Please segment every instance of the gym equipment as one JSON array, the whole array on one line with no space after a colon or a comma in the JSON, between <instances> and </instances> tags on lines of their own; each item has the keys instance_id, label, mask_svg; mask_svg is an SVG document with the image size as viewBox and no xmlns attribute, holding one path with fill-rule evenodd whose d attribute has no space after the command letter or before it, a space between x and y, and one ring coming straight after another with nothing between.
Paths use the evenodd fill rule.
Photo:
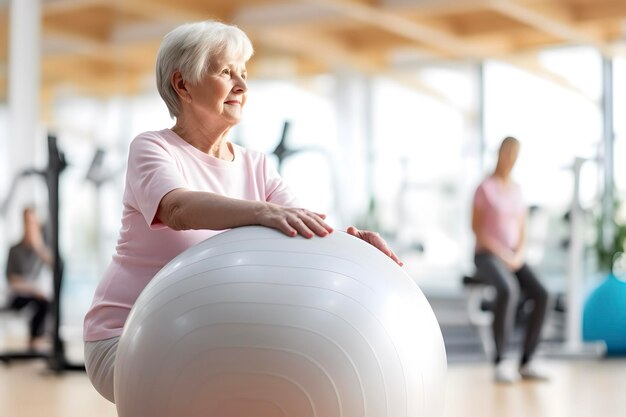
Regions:
<instances>
[{"instance_id":1,"label":"gym equipment","mask_svg":"<svg viewBox=\"0 0 626 417\"><path fill-rule=\"evenodd\" d=\"M247 226L224 232L185 251L162 269L142 292L131 311L118 346L115 379L116 406L120 417L229 416L282 417L287 416L310 417L395 417L440 416L442 412L446 356L441 332L430 305L414 281L394 262L372 246L346 233L336 232L324 238L288 237L275 230L256 226Z\"/></svg>"},{"instance_id":2,"label":"gym equipment","mask_svg":"<svg viewBox=\"0 0 626 417\"><path fill-rule=\"evenodd\" d=\"M114 180L123 172L123 168L115 168L105 167L104 161L106 153L104 149L96 148L95 152L87 172L85 179L94 185L96 196L95 214L96 230L96 248L98 267L98 274L102 274L109 262L111 255L104 247L102 240L105 233L102 220L103 216L103 209L106 205L103 196L102 189L105 184Z\"/></svg>"},{"instance_id":3,"label":"gym equipment","mask_svg":"<svg viewBox=\"0 0 626 417\"><path fill-rule=\"evenodd\" d=\"M560 346L548 350L548 354L563 357L568 357L596 359L606 355L606 346L603 342L584 343L582 334L583 308L583 284L584 234L583 209L580 203L580 180L582 167L588 159L577 157L570 168L574 177L574 189L569 213L570 233L568 263L568 276L566 296L566 327L565 342Z\"/></svg>"},{"instance_id":4,"label":"gym equipment","mask_svg":"<svg viewBox=\"0 0 626 417\"><path fill-rule=\"evenodd\" d=\"M58 149L56 136L48 134L48 167L44 170L28 169L21 172L14 180L11 186L9 194L2 205L2 214L6 211L18 183L21 178L32 175L41 175L47 183L49 203L49 219L51 236L50 247L53 257L53 289L52 312L54 316L53 339L52 352L7 352L0 355L0 361L7 363L13 360L28 359L47 359L48 366L51 370L58 373L68 370L84 370L84 365L69 363L66 358L64 342L60 334L61 312L61 295L63 276L63 261L59 247L59 181L60 175L67 165L63 153Z\"/></svg>"},{"instance_id":5,"label":"gym equipment","mask_svg":"<svg viewBox=\"0 0 626 417\"><path fill-rule=\"evenodd\" d=\"M463 276L462 281L463 288L467 295L467 301L466 308L469 321L477 330L483 352L486 358L493 358L495 353L495 344L493 338L492 324L493 322L493 312L485 305L495 299L495 289L477 276Z\"/></svg>"},{"instance_id":6,"label":"gym equipment","mask_svg":"<svg viewBox=\"0 0 626 417\"><path fill-rule=\"evenodd\" d=\"M284 162L291 157L300 154L310 152L322 155L326 160L331 171L330 173L333 180L331 185L333 198L333 211L338 218L339 223L342 223L341 219L343 218L340 201L341 201L341 195L337 184L339 183L336 167L331 156L327 150L322 147L316 146L308 146L293 148L288 145L287 140L291 122L287 120L284 123L279 142L271 154L275 156L277 161L277 171L283 175Z\"/></svg>"}]
</instances>

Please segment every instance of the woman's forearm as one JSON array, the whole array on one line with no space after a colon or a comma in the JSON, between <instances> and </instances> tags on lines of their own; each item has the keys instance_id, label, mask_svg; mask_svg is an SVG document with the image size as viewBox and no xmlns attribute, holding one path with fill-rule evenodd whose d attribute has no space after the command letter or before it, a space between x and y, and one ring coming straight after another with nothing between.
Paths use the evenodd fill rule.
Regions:
<instances>
[{"instance_id":1,"label":"woman's forearm","mask_svg":"<svg viewBox=\"0 0 626 417\"><path fill-rule=\"evenodd\" d=\"M222 230L247 225L260 224L260 220L263 210L267 209L268 203L230 198L217 194L205 192L198 192L179 189L172 191L163 197L156 216L162 223L175 230L205 229L214 230Z\"/></svg>"},{"instance_id":2,"label":"woman's forearm","mask_svg":"<svg viewBox=\"0 0 626 417\"><path fill-rule=\"evenodd\" d=\"M300 208L286 207L263 201L253 201L226 197L221 195L205 192L195 192L182 189L176 189L164 196L159 206L156 217L162 223L175 230L205 229L214 230L222 230L249 225L261 225L279 230L289 236L301 235L310 239L313 235L325 236L334 229L324 222L325 215Z\"/></svg>"},{"instance_id":3,"label":"woman's forearm","mask_svg":"<svg viewBox=\"0 0 626 417\"><path fill-rule=\"evenodd\" d=\"M52 254L50 250L43 244L34 248L35 251L37 255L46 265L51 266L52 266L54 262Z\"/></svg>"}]
</instances>

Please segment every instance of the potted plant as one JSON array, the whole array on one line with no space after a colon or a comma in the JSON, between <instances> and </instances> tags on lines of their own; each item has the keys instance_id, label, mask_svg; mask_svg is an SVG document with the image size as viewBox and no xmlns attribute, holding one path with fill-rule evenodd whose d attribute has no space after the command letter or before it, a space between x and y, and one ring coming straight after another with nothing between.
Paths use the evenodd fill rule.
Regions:
<instances>
[{"instance_id":1,"label":"potted plant","mask_svg":"<svg viewBox=\"0 0 626 417\"><path fill-rule=\"evenodd\" d=\"M594 247L596 252L599 271L603 273L611 273L613 268L613 264L617 255L626 251L624 246L626 242L626 206L617 199L615 199L614 208L611 213L607 213L599 216L596 223L597 229L597 236ZM604 244L604 225L605 215L610 216L613 227L612 236L608 245Z\"/></svg>"}]
</instances>

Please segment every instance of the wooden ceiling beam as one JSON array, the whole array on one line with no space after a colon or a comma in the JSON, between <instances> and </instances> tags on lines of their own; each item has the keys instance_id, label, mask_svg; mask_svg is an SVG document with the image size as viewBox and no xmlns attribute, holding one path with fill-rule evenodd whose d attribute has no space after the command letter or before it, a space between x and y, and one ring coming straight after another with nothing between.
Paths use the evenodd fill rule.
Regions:
<instances>
[{"instance_id":1,"label":"wooden ceiling beam","mask_svg":"<svg viewBox=\"0 0 626 417\"><path fill-rule=\"evenodd\" d=\"M367 4L341 0L299 0L300 4L292 4L250 7L234 15L234 21L244 29L271 27L280 27L285 29L296 28L304 24L312 26L316 23L326 23L348 19L374 27L429 48L439 51L438 55L456 56L481 56L482 47L466 41L445 31L431 27L403 17L382 7L375 7ZM486 0L472 0L483 4Z\"/></svg>"},{"instance_id":2,"label":"wooden ceiling beam","mask_svg":"<svg viewBox=\"0 0 626 417\"><path fill-rule=\"evenodd\" d=\"M419 50L411 65L427 60L447 58L488 58L503 59L527 51L570 43L592 45L607 53L611 42L623 36L624 30L619 26L626 17L626 0L297 0L42 0L43 28L43 62L57 61L50 75L42 74L48 89L56 82L61 85L101 82L109 86L117 84L126 77L144 77L151 72L157 50L163 35L180 23L205 19L217 19L237 24L248 33L256 44L259 73L268 76L345 68L372 74L391 73L398 67L403 51ZM0 96L6 95L8 31L7 2L0 0ZM528 69L563 85L567 81L546 73L539 63L524 63ZM404 84L415 84L415 80L405 79Z\"/></svg>"},{"instance_id":3,"label":"wooden ceiling beam","mask_svg":"<svg viewBox=\"0 0 626 417\"><path fill-rule=\"evenodd\" d=\"M61 94L93 96L98 97L105 97L117 94L125 94L129 95L141 93L145 88L142 77L138 77L134 74L123 77L112 77L102 78L102 76L96 77L83 76L78 78L73 82L61 81L51 81L42 83L42 94L48 97L55 97Z\"/></svg>"},{"instance_id":4,"label":"wooden ceiling beam","mask_svg":"<svg viewBox=\"0 0 626 417\"><path fill-rule=\"evenodd\" d=\"M44 38L42 46L43 51L43 55L54 54L54 49L63 49L65 53L105 58L110 52L112 48L110 43L95 39L89 36L85 36L56 27L45 26L43 34Z\"/></svg>"},{"instance_id":5,"label":"wooden ceiling beam","mask_svg":"<svg viewBox=\"0 0 626 417\"><path fill-rule=\"evenodd\" d=\"M100 6L109 4L111 0L48 0L43 2L42 3L42 11L44 15L61 14L95 6Z\"/></svg>"},{"instance_id":6,"label":"wooden ceiling beam","mask_svg":"<svg viewBox=\"0 0 626 417\"><path fill-rule=\"evenodd\" d=\"M206 2L201 5L194 4L192 5L179 1L165 0L113 0L113 3L118 10L122 10L158 22L167 22L180 23L193 21L213 19L225 20L230 16L224 16L211 10L211 2Z\"/></svg>"},{"instance_id":7,"label":"wooden ceiling beam","mask_svg":"<svg viewBox=\"0 0 626 417\"><path fill-rule=\"evenodd\" d=\"M626 2L622 0L615 0L613 1L593 1L585 3L579 3L572 6L573 13L577 21L582 22L588 22L619 19L626 19Z\"/></svg>"},{"instance_id":8,"label":"wooden ceiling beam","mask_svg":"<svg viewBox=\"0 0 626 417\"><path fill-rule=\"evenodd\" d=\"M7 78L6 73L0 73L0 103L5 102L6 102L7 98Z\"/></svg>"},{"instance_id":9,"label":"wooden ceiling beam","mask_svg":"<svg viewBox=\"0 0 626 417\"><path fill-rule=\"evenodd\" d=\"M147 78L145 68L135 67L130 67L124 64L111 62L107 64L83 58L51 57L44 59L42 65L42 87L49 92L53 91L55 87L62 90L73 89L109 90L111 94L126 90L131 86L138 86L138 80Z\"/></svg>"},{"instance_id":10,"label":"wooden ceiling beam","mask_svg":"<svg viewBox=\"0 0 626 417\"><path fill-rule=\"evenodd\" d=\"M433 28L396 14L380 7L376 7L348 0L299 0L305 2L315 4L350 18L419 43L428 45L453 57L482 57L485 53L480 46L465 41L445 31Z\"/></svg>"},{"instance_id":11,"label":"wooden ceiling beam","mask_svg":"<svg viewBox=\"0 0 626 417\"><path fill-rule=\"evenodd\" d=\"M292 30L286 31L279 29L261 29L257 28L250 31L251 36L258 42L273 48L298 56L303 56L324 63L327 68L334 69L347 68L367 73L377 72L382 70L384 64L375 62L370 59L360 57L348 48L340 45L336 40L317 34L313 36L308 33L297 33Z\"/></svg>"},{"instance_id":12,"label":"wooden ceiling beam","mask_svg":"<svg viewBox=\"0 0 626 417\"><path fill-rule=\"evenodd\" d=\"M551 82L569 91L586 99L587 100L594 101L595 99L591 97L579 87L573 83L567 78L560 74L545 67L541 62L536 54L525 54L523 55L510 56L506 58L499 59L499 61L507 63L520 69L528 72L538 77Z\"/></svg>"},{"instance_id":13,"label":"wooden ceiling beam","mask_svg":"<svg viewBox=\"0 0 626 417\"><path fill-rule=\"evenodd\" d=\"M444 105L455 109L461 112L466 112L458 104L454 102L440 91L424 82L418 74L408 74L404 72L393 71L385 74L386 77L429 97L439 102Z\"/></svg>"},{"instance_id":14,"label":"wooden ceiling beam","mask_svg":"<svg viewBox=\"0 0 626 417\"><path fill-rule=\"evenodd\" d=\"M77 70L72 67L77 66L79 71L92 71L97 72L99 68L115 68L120 73L130 73L151 74L154 70L154 64L160 40L119 44L100 45L79 38L67 46L62 48L62 52L58 51L49 51L43 54L42 61L44 72L50 62L65 63L66 80L71 80L74 76L70 74Z\"/></svg>"},{"instance_id":15,"label":"wooden ceiling beam","mask_svg":"<svg viewBox=\"0 0 626 417\"><path fill-rule=\"evenodd\" d=\"M314 23L323 23L330 20L337 19L338 15L330 10L320 8L312 3L295 2L294 3L275 5L252 6L239 10L233 17L233 22L245 29L248 27L275 27L279 26L283 27L296 26Z\"/></svg>"},{"instance_id":16,"label":"wooden ceiling beam","mask_svg":"<svg viewBox=\"0 0 626 417\"><path fill-rule=\"evenodd\" d=\"M600 50L605 54L610 54L610 50L608 46L599 39L577 28L574 24L552 17L514 1L495 0L489 3L491 9L543 32L550 34L565 41L577 44L585 44L592 45Z\"/></svg>"},{"instance_id":17,"label":"wooden ceiling beam","mask_svg":"<svg viewBox=\"0 0 626 417\"><path fill-rule=\"evenodd\" d=\"M9 43L8 39L9 35L8 20L8 14L0 10L0 62L6 61L8 54L8 43Z\"/></svg>"},{"instance_id":18,"label":"wooden ceiling beam","mask_svg":"<svg viewBox=\"0 0 626 417\"><path fill-rule=\"evenodd\" d=\"M484 9L490 0L404 0L380 0L380 5L391 11L404 11L416 13L425 17L428 16L446 14L455 14L469 12Z\"/></svg>"}]
</instances>

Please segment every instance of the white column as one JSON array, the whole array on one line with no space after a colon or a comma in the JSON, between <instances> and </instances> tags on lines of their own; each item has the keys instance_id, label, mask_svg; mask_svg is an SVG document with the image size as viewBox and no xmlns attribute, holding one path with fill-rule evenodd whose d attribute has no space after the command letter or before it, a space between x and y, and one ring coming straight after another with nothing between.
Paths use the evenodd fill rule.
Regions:
<instances>
[{"instance_id":1,"label":"white column","mask_svg":"<svg viewBox=\"0 0 626 417\"><path fill-rule=\"evenodd\" d=\"M352 224L359 217L365 215L368 207L370 194L372 190L371 168L368 168L368 161L371 157L372 126L371 103L371 80L353 71L345 70L338 70L335 74L336 92L334 100L336 112L339 158L337 170L340 203L340 221Z\"/></svg>"},{"instance_id":2,"label":"white column","mask_svg":"<svg viewBox=\"0 0 626 417\"><path fill-rule=\"evenodd\" d=\"M11 0L9 6L9 46L8 69L8 123L7 138L8 166L6 171L7 177L12 178L24 169L35 167L36 155L43 153L39 148L45 151L45 145L40 128L40 78L41 66L40 62L41 50L41 0ZM34 182L43 182L38 178L23 180L17 190L6 218L8 236L12 238L21 230L20 214L23 204L34 202L35 188Z\"/></svg>"}]
</instances>

